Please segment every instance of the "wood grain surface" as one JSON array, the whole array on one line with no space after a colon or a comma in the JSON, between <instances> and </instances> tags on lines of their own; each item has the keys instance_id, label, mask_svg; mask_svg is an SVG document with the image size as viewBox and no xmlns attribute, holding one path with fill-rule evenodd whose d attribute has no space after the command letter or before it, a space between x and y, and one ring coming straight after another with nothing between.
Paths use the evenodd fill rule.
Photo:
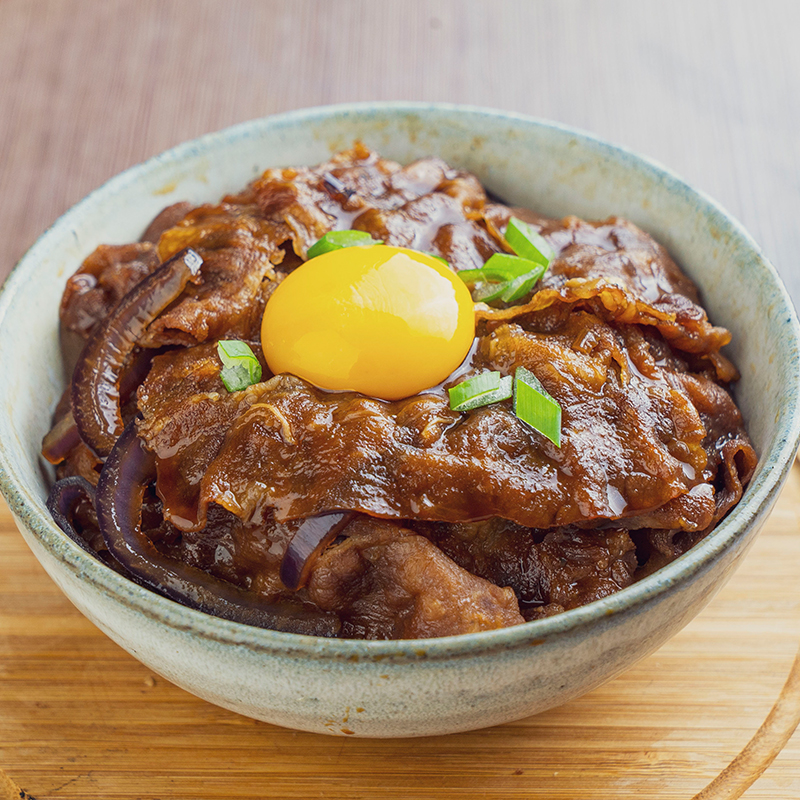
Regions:
<instances>
[{"instance_id":1,"label":"wood grain surface","mask_svg":"<svg viewBox=\"0 0 800 800\"><path fill-rule=\"evenodd\" d=\"M241 2L202 0L0 0L0 280L55 217L113 174L187 138L266 114L324 103L394 99L446 101L496 107L573 124L658 159L719 201L746 225L800 299L800 134L800 4L794 1L652 0L272 0ZM81 618L42 572L0 506L0 768L36 798L485 798L689 798L710 780L751 737L781 689L800 636L798 600L800 479L797 469L764 533L733 580L697 620L654 655L612 683L562 708L519 723L476 733L413 741L354 741L286 731L217 709L156 678ZM745 798L800 798L800 741L795 737Z\"/></svg>"}]
</instances>

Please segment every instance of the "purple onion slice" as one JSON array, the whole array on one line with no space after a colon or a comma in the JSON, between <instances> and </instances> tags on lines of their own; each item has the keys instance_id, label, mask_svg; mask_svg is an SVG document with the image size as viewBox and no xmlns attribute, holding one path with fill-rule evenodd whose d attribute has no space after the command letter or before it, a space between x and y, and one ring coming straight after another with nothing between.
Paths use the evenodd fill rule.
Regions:
<instances>
[{"instance_id":1,"label":"purple onion slice","mask_svg":"<svg viewBox=\"0 0 800 800\"><path fill-rule=\"evenodd\" d=\"M333 541L354 518L358 512L347 511L341 512L337 511L306 518L290 541L283 558L280 569L280 579L288 589L297 590L306 584L312 567L318 556L329 543Z\"/></svg>"},{"instance_id":2,"label":"purple onion slice","mask_svg":"<svg viewBox=\"0 0 800 800\"><path fill-rule=\"evenodd\" d=\"M135 420L128 425L108 456L100 476L96 496L96 504L99 524L108 549L121 565L145 585L174 600L210 614L253 626L318 636L335 636L340 626L338 619L296 601L268 604L253 594L160 552L141 529L141 514L144 492L155 476L155 460L153 454L146 450L138 437Z\"/></svg>"},{"instance_id":3,"label":"purple onion slice","mask_svg":"<svg viewBox=\"0 0 800 800\"><path fill-rule=\"evenodd\" d=\"M70 407L45 436L42 443L42 455L52 464L60 464L81 441L81 436ZM146 377L151 365L152 358L162 350L142 350L134 354L121 376L119 382L119 390L120 400L122 404L126 403Z\"/></svg>"},{"instance_id":4,"label":"purple onion slice","mask_svg":"<svg viewBox=\"0 0 800 800\"><path fill-rule=\"evenodd\" d=\"M75 529L71 519L76 505L80 500L87 498L94 506L95 502L95 489L85 478L78 476L70 476L56 482L52 487L46 502L46 506L57 525L66 535L82 548L97 557L97 553L90 547L86 541Z\"/></svg>"},{"instance_id":5,"label":"purple onion slice","mask_svg":"<svg viewBox=\"0 0 800 800\"><path fill-rule=\"evenodd\" d=\"M87 342L78 360L72 378L71 399L73 415L82 439L101 457L107 456L124 428L120 408L120 378L125 364L148 325L171 303L178 297L188 282L199 275L202 259L194 250L185 249L160 266L132 289L104 321L95 330Z\"/></svg>"}]
</instances>

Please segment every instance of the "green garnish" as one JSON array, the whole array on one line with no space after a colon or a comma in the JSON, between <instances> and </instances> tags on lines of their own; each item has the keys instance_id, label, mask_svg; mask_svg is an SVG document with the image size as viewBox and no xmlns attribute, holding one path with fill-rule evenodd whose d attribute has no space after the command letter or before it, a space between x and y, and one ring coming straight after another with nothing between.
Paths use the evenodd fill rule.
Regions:
<instances>
[{"instance_id":1,"label":"green garnish","mask_svg":"<svg viewBox=\"0 0 800 800\"><path fill-rule=\"evenodd\" d=\"M546 268L540 265L538 265L529 272L507 283L501 296L502 301L509 303L520 299L528 294L544 273Z\"/></svg>"},{"instance_id":2,"label":"green garnish","mask_svg":"<svg viewBox=\"0 0 800 800\"><path fill-rule=\"evenodd\" d=\"M531 270L533 266L528 260L513 255L501 253L494 253L480 269L463 270L458 273L459 277L468 285L485 282L506 282L522 276Z\"/></svg>"},{"instance_id":3,"label":"green garnish","mask_svg":"<svg viewBox=\"0 0 800 800\"><path fill-rule=\"evenodd\" d=\"M518 367L515 372L514 389L514 412L519 418L541 433L560 448L561 416L561 407L555 399L548 394L534 374L524 367Z\"/></svg>"},{"instance_id":4,"label":"green garnish","mask_svg":"<svg viewBox=\"0 0 800 800\"><path fill-rule=\"evenodd\" d=\"M228 392L240 391L260 381L262 374L262 368L257 358L248 344L239 340L223 340L218 342L217 348L218 354L223 365L219 375Z\"/></svg>"},{"instance_id":5,"label":"green garnish","mask_svg":"<svg viewBox=\"0 0 800 800\"><path fill-rule=\"evenodd\" d=\"M487 371L473 377L449 389L450 405L452 410L465 411L512 397L512 376L501 377L500 371Z\"/></svg>"},{"instance_id":6,"label":"green garnish","mask_svg":"<svg viewBox=\"0 0 800 800\"><path fill-rule=\"evenodd\" d=\"M534 374L521 365L516 370L512 383L512 376L501 376L500 371L485 371L449 389L450 403L451 410L466 411L513 397L513 409L517 417L541 433L560 448L561 408L558 402L548 394Z\"/></svg>"},{"instance_id":7,"label":"green garnish","mask_svg":"<svg viewBox=\"0 0 800 800\"><path fill-rule=\"evenodd\" d=\"M529 225L523 221L513 216L509 220L505 234L505 239L517 255L535 262L547 269L554 256L554 252L546 240Z\"/></svg>"},{"instance_id":8,"label":"green garnish","mask_svg":"<svg viewBox=\"0 0 800 800\"><path fill-rule=\"evenodd\" d=\"M325 253L349 247L379 245L384 243L382 241L373 239L369 233L356 230L339 230L328 232L310 247L307 254L309 260Z\"/></svg>"},{"instance_id":9,"label":"green garnish","mask_svg":"<svg viewBox=\"0 0 800 800\"><path fill-rule=\"evenodd\" d=\"M530 291L546 270L546 266L524 257L503 253L494 253L482 268L461 271L457 274L469 286L474 286L473 299L477 302L489 302L500 299L508 303L522 298Z\"/></svg>"}]
</instances>

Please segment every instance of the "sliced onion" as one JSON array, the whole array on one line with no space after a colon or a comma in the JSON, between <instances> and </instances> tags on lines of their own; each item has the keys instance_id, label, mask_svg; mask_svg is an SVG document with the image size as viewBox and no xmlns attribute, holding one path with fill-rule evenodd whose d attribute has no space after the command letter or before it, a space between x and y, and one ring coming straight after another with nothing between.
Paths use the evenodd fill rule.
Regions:
<instances>
[{"instance_id":1,"label":"sliced onion","mask_svg":"<svg viewBox=\"0 0 800 800\"><path fill-rule=\"evenodd\" d=\"M333 541L357 514L351 511L328 513L306 518L289 543L280 567L280 579L288 589L296 590L304 586L316 559L329 543Z\"/></svg>"},{"instance_id":2,"label":"sliced onion","mask_svg":"<svg viewBox=\"0 0 800 800\"><path fill-rule=\"evenodd\" d=\"M135 420L128 425L108 456L99 479L96 504L99 524L109 551L126 569L147 586L179 602L210 614L257 627L321 636L334 636L340 624L337 619L297 602L287 601L279 605L267 604L253 594L160 552L141 529L142 502L145 490L155 476L155 460L153 454L146 450L138 437Z\"/></svg>"},{"instance_id":3,"label":"sliced onion","mask_svg":"<svg viewBox=\"0 0 800 800\"><path fill-rule=\"evenodd\" d=\"M127 360L147 327L165 308L179 296L189 280L198 276L203 260L194 250L185 249L160 266L132 289L102 323L95 330L87 342L76 365L73 375L71 393L72 411L82 439L101 457L108 456L123 428L120 406L120 377Z\"/></svg>"},{"instance_id":4,"label":"sliced onion","mask_svg":"<svg viewBox=\"0 0 800 800\"><path fill-rule=\"evenodd\" d=\"M60 464L81 441L81 437L74 417L70 408L44 437L42 444L42 455L52 464ZM120 377L119 384L120 403L124 404L147 376L153 357L161 350L140 350L133 358Z\"/></svg>"},{"instance_id":5,"label":"sliced onion","mask_svg":"<svg viewBox=\"0 0 800 800\"><path fill-rule=\"evenodd\" d=\"M71 476L55 482L46 501L47 507L55 522L64 533L77 544L94 555L97 555L75 529L71 520L76 504L86 497L94 506L95 500L95 489L85 478L78 476Z\"/></svg>"}]
</instances>

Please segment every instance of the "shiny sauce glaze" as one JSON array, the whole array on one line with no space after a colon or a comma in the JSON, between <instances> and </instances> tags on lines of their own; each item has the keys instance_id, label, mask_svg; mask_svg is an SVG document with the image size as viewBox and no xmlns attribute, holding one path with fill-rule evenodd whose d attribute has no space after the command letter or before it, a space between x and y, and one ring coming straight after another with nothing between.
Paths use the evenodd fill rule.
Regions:
<instances>
[{"instance_id":1,"label":"shiny sauce glaze","mask_svg":"<svg viewBox=\"0 0 800 800\"><path fill-rule=\"evenodd\" d=\"M140 489L125 547L103 527L104 503L91 500L105 461L80 434L83 412L63 399L44 447L61 478L82 477L87 495L66 511L72 526L93 553L142 583L202 609L258 625L338 637L397 638L443 636L502 627L561 612L614 593L678 557L707 535L740 498L757 460L729 388L738 373L720 351L731 335L709 321L692 282L652 237L621 218L589 223L571 216L559 221L491 200L475 177L431 157L401 167L358 144L319 166L270 169L240 193L194 208L184 203L167 208L149 225L140 243L99 246L68 282L61 305L61 335L68 372L84 348L146 278L190 249L203 259L199 278L188 282L145 327L118 378L121 420L136 432L116 470ZM363 230L377 240L443 257L454 271L479 268L495 253L511 252L502 234L513 214L544 235L556 256L530 294L511 304L476 304L476 337L466 360L448 379L411 397L390 401L346 391L327 392L296 376L271 374L258 345L263 310L280 282L307 259L308 249L329 230ZM487 369L511 376L519 365L533 372L563 410L560 448L515 416L511 399L464 412L451 410L447 389ZM248 341L263 368L260 382L230 393L220 380L219 339ZM341 522L302 565L302 580L287 579L286 558L306 521ZM203 590L194 593L173 575L190 575ZM144 562L119 556L132 548Z\"/></svg>"}]
</instances>

